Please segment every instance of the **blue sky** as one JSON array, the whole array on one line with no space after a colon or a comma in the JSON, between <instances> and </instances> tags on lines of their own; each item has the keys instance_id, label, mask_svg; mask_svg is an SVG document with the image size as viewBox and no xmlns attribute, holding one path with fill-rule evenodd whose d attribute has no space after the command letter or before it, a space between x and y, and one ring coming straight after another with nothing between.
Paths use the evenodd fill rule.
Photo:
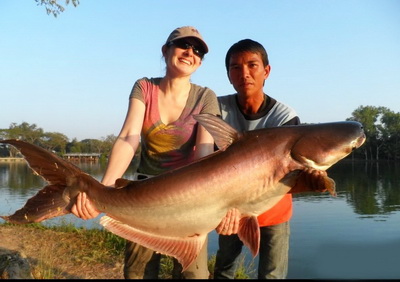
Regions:
<instances>
[{"instance_id":1,"label":"blue sky","mask_svg":"<svg viewBox=\"0 0 400 282\"><path fill-rule=\"evenodd\" d=\"M192 82L213 89L218 96L235 93L226 76L224 61L226 52L233 43L245 38L250 38L263 44L268 52L272 71L263 89L266 93L296 110L302 122L313 123L346 120L358 106L383 106L400 113L400 0L279 0L275 1L261 0L236 1L232 0L204 0L200 1L162 0L131 1L125 0L84 0L75 8L70 4L57 18L46 14L44 7L38 6L34 0L0 0L0 128L8 128L10 124L26 122L37 125L47 132L61 132L71 139L101 138L111 134L118 135L125 117L129 94L134 83L138 78L164 76L165 67L161 54L161 47L172 30L178 26L193 25L201 32L210 49L202 65L192 77Z\"/></svg>"}]
</instances>

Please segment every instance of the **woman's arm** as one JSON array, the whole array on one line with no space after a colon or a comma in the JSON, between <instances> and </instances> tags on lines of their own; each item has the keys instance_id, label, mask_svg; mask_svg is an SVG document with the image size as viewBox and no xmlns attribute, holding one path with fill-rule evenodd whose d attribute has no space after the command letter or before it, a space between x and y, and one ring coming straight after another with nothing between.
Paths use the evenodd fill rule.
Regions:
<instances>
[{"instance_id":1,"label":"woman's arm","mask_svg":"<svg viewBox=\"0 0 400 282\"><path fill-rule=\"evenodd\" d=\"M124 174L136 152L140 142L140 134L144 119L145 107L144 103L137 99L130 99L128 111L121 131L113 146L105 173L101 182L107 186L114 186L116 179L120 178ZM86 220L97 217L99 213L87 197L86 193L79 193L77 197L77 202L71 207L71 212L76 216Z\"/></svg>"},{"instance_id":2,"label":"woman's arm","mask_svg":"<svg viewBox=\"0 0 400 282\"><path fill-rule=\"evenodd\" d=\"M121 177L125 172L131 162L140 143L140 134L143 124L145 111L145 107L144 103L137 99L131 99L130 102L126 118L120 133L113 146L105 173L102 180L102 183L107 186L114 186L115 180Z\"/></svg>"},{"instance_id":3,"label":"woman's arm","mask_svg":"<svg viewBox=\"0 0 400 282\"><path fill-rule=\"evenodd\" d=\"M194 158L196 160L206 156L214 152L214 140L210 133L202 126L199 123L198 126L196 137L196 144Z\"/></svg>"}]
</instances>

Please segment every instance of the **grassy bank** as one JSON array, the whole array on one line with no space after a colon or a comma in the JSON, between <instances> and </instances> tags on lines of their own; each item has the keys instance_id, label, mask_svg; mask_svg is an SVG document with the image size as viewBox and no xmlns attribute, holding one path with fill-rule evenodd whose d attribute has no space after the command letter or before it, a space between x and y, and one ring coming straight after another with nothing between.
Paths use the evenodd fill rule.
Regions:
<instances>
[{"instance_id":1,"label":"grassy bank","mask_svg":"<svg viewBox=\"0 0 400 282\"><path fill-rule=\"evenodd\" d=\"M95 229L77 228L73 224L63 223L57 226L48 227L41 224L13 225L15 224L4 223L0 225L0 231L9 231L0 236L14 237L16 238L7 238L13 241L19 241L23 252L28 252L27 256L30 260L33 275L37 279L47 279L80 278L86 277L93 278L103 278L113 272L117 275L122 276L122 269L125 240L103 229ZM161 263L160 279L170 279L173 264L171 258L167 257L163 257ZM245 279L250 277L250 273L254 272L252 264L248 268L244 267L244 258L243 257L235 277ZM216 256L212 255L209 260L209 269L212 276ZM84 272L94 274L83 276L79 274ZM110 278L117 278L120 276L107 276ZM46 249L45 246L51 246Z\"/></svg>"}]
</instances>

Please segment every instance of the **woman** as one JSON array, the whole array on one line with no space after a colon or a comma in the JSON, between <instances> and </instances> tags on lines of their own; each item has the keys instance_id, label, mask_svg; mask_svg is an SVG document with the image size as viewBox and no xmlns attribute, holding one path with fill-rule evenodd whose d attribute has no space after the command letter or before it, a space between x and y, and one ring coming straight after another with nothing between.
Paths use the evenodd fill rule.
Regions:
<instances>
[{"instance_id":1,"label":"woman","mask_svg":"<svg viewBox=\"0 0 400 282\"><path fill-rule=\"evenodd\" d=\"M140 144L141 148L141 159L138 172L150 175L156 175L172 169L180 167L209 154L214 151L214 142L211 135L193 119L192 115L203 113L210 113L219 116L219 109L215 93L210 89L190 83L191 76L201 64L204 56L208 51L208 47L199 32L194 27L186 26L175 29L169 36L162 48L162 52L166 63L166 73L164 77L156 78L143 78L136 81L129 98L129 106L125 121L120 133L113 146L102 182L105 186L114 186L115 180L123 176ZM158 279L160 255L138 244L128 241L126 246L124 272L124 278L141 278ZM192 278L207 279L209 274L207 264L207 244L204 244L203 249L196 260L183 274L185 278ZM95 218L99 213L91 204L84 193L78 196L77 203L73 206L72 211L75 215L83 219ZM181 268L177 267L173 273L180 273ZM175 267L179 265L175 260Z\"/></svg>"}]
</instances>

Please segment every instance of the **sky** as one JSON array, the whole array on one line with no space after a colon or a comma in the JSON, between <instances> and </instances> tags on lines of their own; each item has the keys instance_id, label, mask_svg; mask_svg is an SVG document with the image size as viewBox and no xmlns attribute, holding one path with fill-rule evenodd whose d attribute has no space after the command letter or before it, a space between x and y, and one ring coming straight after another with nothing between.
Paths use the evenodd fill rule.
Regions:
<instances>
[{"instance_id":1,"label":"sky","mask_svg":"<svg viewBox=\"0 0 400 282\"><path fill-rule=\"evenodd\" d=\"M210 49L201 66L192 76L192 83L211 88L219 96L235 93L227 77L224 62L226 53L231 45L242 39L249 38L262 43L268 53L272 72L264 85L264 92L281 102L295 109L302 122L315 123L341 121L352 116L352 112L361 106L383 106L400 113L400 0L249 0L245 1L223 0L182 1L148 0L144 1L126 0L81 0L77 7L59 0L67 9L56 18L47 14L44 7L39 5L33 0L0 0L0 129L9 128L12 123L20 124L24 122L35 125L47 132L58 132L66 135L71 142L75 137L78 141L89 138L100 139L112 134L118 135L126 115L129 94L136 80L143 77L159 77L165 75L165 65L161 53L161 47L172 30L181 26L195 26L203 36Z\"/></svg>"}]
</instances>

